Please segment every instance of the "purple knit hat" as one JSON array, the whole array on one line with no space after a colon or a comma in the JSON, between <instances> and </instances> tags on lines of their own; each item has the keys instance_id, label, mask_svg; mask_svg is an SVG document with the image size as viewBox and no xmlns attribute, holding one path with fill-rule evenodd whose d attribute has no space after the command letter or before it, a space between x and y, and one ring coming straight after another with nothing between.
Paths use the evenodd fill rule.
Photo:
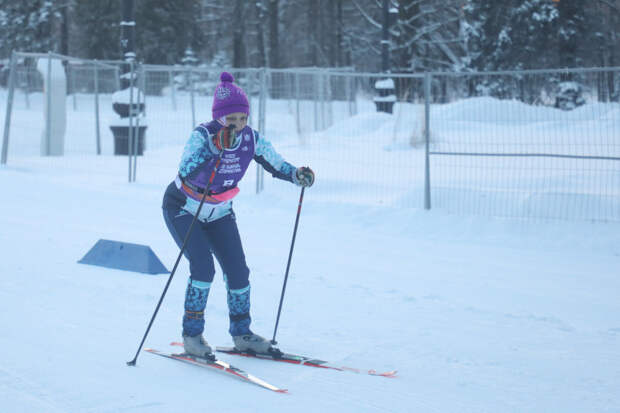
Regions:
<instances>
[{"instance_id":1,"label":"purple knit hat","mask_svg":"<svg viewBox=\"0 0 620 413\"><path fill-rule=\"evenodd\" d=\"M220 78L221 82L216 86L214 94L212 109L213 118L218 119L232 113L240 112L249 115L249 105L247 97L243 90L239 87L233 84L234 78L229 72L222 72Z\"/></svg>"}]
</instances>

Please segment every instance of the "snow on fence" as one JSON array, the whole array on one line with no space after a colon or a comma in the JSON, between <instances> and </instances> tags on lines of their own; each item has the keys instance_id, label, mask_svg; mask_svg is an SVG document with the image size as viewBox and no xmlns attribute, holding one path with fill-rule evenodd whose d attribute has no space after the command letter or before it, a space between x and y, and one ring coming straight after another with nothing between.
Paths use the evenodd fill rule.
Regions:
<instances>
[{"instance_id":1,"label":"snow on fence","mask_svg":"<svg viewBox=\"0 0 620 413\"><path fill-rule=\"evenodd\" d=\"M277 150L293 163L312 165L318 176L312 195L317 200L403 207L440 209L451 213L526 218L620 220L620 68L489 72L404 74L356 73L348 70L303 68L295 69L229 69L249 96L251 108L250 124L272 141ZM114 156L114 139L108 126L120 121L112 109L113 95L120 87L119 75L121 62L96 62L56 55L14 53L9 84L2 93L4 124L2 164L46 164L55 167L77 165L84 171L100 167L127 169L123 156ZM146 116L140 125L146 126L143 163L155 158L169 160L172 169L193 126L211 118L212 91L223 68L176 66L136 65L136 102L144 103ZM67 78L65 155L61 158L40 155L40 147L46 131L44 77L36 61L49 58L63 61ZM390 113L378 112L377 85L393 84L395 99ZM287 186L273 185L258 169L246 178L259 191L291 191Z\"/></svg>"}]
</instances>

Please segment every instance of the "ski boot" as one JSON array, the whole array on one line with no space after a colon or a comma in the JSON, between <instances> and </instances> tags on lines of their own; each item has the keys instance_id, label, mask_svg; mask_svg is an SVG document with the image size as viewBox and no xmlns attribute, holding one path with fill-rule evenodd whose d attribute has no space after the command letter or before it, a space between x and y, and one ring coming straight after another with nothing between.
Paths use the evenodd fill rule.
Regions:
<instances>
[{"instance_id":1,"label":"ski boot","mask_svg":"<svg viewBox=\"0 0 620 413\"><path fill-rule=\"evenodd\" d=\"M183 335L183 341L185 352L189 355L197 357L204 359L208 361L215 361L215 357L212 352L212 349L202 335L202 334L195 336L191 336Z\"/></svg>"},{"instance_id":2,"label":"ski boot","mask_svg":"<svg viewBox=\"0 0 620 413\"><path fill-rule=\"evenodd\" d=\"M268 340L250 331L249 334L245 334L236 336L232 336L235 347L238 351L254 354L269 354L275 356L282 353L278 349L274 348Z\"/></svg>"}]
</instances>

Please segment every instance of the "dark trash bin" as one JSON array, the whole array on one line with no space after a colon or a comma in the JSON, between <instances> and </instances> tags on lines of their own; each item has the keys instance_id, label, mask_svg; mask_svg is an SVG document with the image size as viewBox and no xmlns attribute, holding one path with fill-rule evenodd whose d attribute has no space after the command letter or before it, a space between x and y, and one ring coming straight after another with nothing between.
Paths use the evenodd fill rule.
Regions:
<instances>
[{"instance_id":1,"label":"dark trash bin","mask_svg":"<svg viewBox=\"0 0 620 413\"><path fill-rule=\"evenodd\" d=\"M375 97L374 96L373 100L376 106L377 112L383 112L391 114L393 113L393 107L396 100L394 83L392 79L388 78L387 79L379 80L375 83L375 89L379 95Z\"/></svg>"},{"instance_id":2,"label":"dark trash bin","mask_svg":"<svg viewBox=\"0 0 620 413\"><path fill-rule=\"evenodd\" d=\"M109 126L114 136L114 155L129 155L128 145L129 141L129 126ZM138 136L137 155L143 155L144 150L145 146L145 133L147 126L138 126ZM134 149L132 147L132 154Z\"/></svg>"}]
</instances>

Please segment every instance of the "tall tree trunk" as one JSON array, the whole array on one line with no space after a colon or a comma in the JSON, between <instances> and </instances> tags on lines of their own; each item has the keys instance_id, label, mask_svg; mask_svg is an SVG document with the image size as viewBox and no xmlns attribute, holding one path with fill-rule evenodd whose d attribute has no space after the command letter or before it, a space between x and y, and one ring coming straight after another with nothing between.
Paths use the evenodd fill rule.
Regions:
<instances>
[{"instance_id":1,"label":"tall tree trunk","mask_svg":"<svg viewBox=\"0 0 620 413\"><path fill-rule=\"evenodd\" d=\"M269 41L270 67L275 68L281 67L279 48L279 0L269 0L269 22L270 32Z\"/></svg>"},{"instance_id":2,"label":"tall tree trunk","mask_svg":"<svg viewBox=\"0 0 620 413\"><path fill-rule=\"evenodd\" d=\"M333 2L328 3L330 8L329 16L328 17L329 33L327 41L327 45L329 48L329 66L334 67L338 66L338 58L337 56L339 47L338 40L338 26L339 22L337 18L338 8L338 2Z\"/></svg>"},{"instance_id":3,"label":"tall tree trunk","mask_svg":"<svg viewBox=\"0 0 620 413\"><path fill-rule=\"evenodd\" d=\"M343 13L342 0L337 0L336 5L336 41L336 53L335 62L337 67L343 66L343 50L344 46L343 41L343 27L344 29Z\"/></svg>"},{"instance_id":4,"label":"tall tree trunk","mask_svg":"<svg viewBox=\"0 0 620 413\"><path fill-rule=\"evenodd\" d=\"M61 25L60 29L61 33L60 53L64 55L69 55L69 9L70 5L68 4L61 8Z\"/></svg>"},{"instance_id":5,"label":"tall tree trunk","mask_svg":"<svg viewBox=\"0 0 620 413\"><path fill-rule=\"evenodd\" d=\"M257 0L255 4L256 19L257 43L258 52L257 63L258 67L266 67L266 57L265 40L264 38L265 34L263 28L263 21L265 17L264 6Z\"/></svg>"},{"instance_id":6,"label":"tall tree trunk","mask_svg":"<svg viewBox=\"0 0 620 413\"><path fill-rule=\"evenodd\" d=\"M316 20L318 28L316 43L317 53L318 66L325 66L327 62L325 61L324 57L325 47L324 49L325 30L324 11L323 2L320 0L314 0L317 4L317 20Z\"/></svg>"},{"instance_id":7,"label":"tall tree trunk","mask_svg":"<svg viewBox=\"0 0 620 413\"><path fill-rule=\"evenodd\" d=\"M317 33L318 7L319 9L318 0L310 1L307 3L309 8L308 13L308 25L310 53L309 52L310 60L310 65L316 67L318 66L318 54L317 50L318 44Z\"/></svg>"},{"instance_id":8,"label":"tall tree trunk","mask_svg":"<svg viewBox=\"0 0 620 413\"><path fill-rule=\"evenodd\" d=\"M559 44L559 62L561 67L575 68L579 65L579 59L577 55L578 39L580 35L579 31L580 27L580 22L583 17L581 0L563 0L557 3L559 14L560 33Z\"/></svg>"},{"instance_id":9,"label":"tall tree trunk","mask_svg":"<svg viewBox=\"0 0 620 413\"><path fill-rule=\"evenodd\" d=\"M230 24L233 26L233 67L241 68L246 66L245 34L245 25L241 23L243 19L243 6L244 0L236 0L234 12L235 22Z\"/></svg>"}]
</instances>

